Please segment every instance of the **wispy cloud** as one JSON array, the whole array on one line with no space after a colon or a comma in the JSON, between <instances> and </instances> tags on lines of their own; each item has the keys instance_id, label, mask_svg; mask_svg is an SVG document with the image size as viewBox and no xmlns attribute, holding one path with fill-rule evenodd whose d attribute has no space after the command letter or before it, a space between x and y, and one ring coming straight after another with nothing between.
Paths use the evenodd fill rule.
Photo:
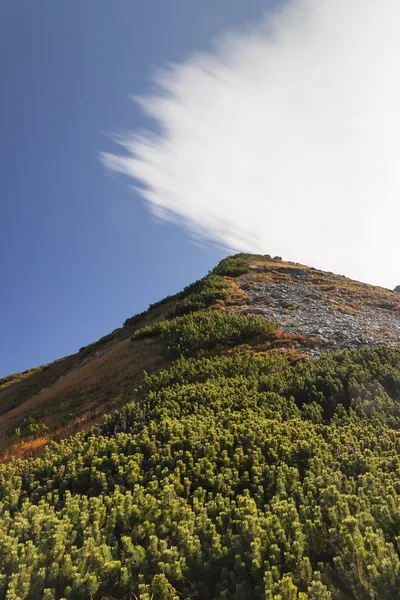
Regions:
<instances>
[{"instance_id":1,"label":"wispy cloud","mask_svg":"<svg viewBox=\"0 0 400 600\"><path fill-rule=\"evenodd\" d=\"M360 279L390 286L400 283L399 257L400 201L400 1L393 0L296 0L286 4L280 15L266 16L263 24L239 34L226 35L211 54L194 54L183 63L158 71L155 77L156 92L135 99L155 122L155 132L132 133L117 139L123 150L120 155L104 153L100 156L108 168L132 177L152 210L163 218L177 220L198 236L209 238L233 250L280 254L286 258L341 272Z\"/></svg>"}]
</instances>

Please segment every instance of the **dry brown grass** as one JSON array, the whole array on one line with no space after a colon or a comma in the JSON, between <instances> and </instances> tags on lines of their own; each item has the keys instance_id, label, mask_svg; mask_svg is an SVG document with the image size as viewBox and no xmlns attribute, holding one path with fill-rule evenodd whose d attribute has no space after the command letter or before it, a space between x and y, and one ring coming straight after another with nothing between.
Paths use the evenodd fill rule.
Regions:
<instances>
[{"instance_id":1,"label":"dry brown grass","mask_svg":"<svg viewBox=\"0 0 400 600\"><path fill-rule=\"evenodd\" d=\"M37 456L50 440L59 440L80 431L88 429L102 420L105 414L110 413L124 405L130 400L134 389L140 385L144 370L151 374L156 372L167 365L167 361L162 357L159 344L153 340L137 340L132 342L130 337L134 331L141 327L163 320L168 312L174 309L176 302L174 298L169 301L148 311L139 321L116 330L112 339L104 343L94 344L80 352L28 373L10 385L5 385L0 391L0 461L7 461L13 456L23 457ZM15 433L16 428L21 427L26 419L31 417L48 428L45 435L35 438L20 439ZM226 304L239 302L245 296L233 278L227 278L230 285L230 297Z\"/></svg>"},{"instance_id":2,"label":"dry brown grass","mask_svg":"<svg viewBox=\"0 0 400 600\"><path fill-rule=\"evenodd\" d=\"M236 305L243 301L247 299L245 292L241 288L235 278L227 277L224 279L229 283L228 294L229 292L229 297L226 301L222 303L226 306Z\"/></svg>"},{"instance_id":3,"label":"dry brown grass","mask_svg":"<svg viewBox=\"0 0 400 600\"><path fill-rule=\"evenodd\" d=\"M1 458L2 462L7 462L13 458L22 458L35 457L40 454L43 448L50 440L50 436L42 436L40 437L21 441L17 438L10 438L7 447L4 451Z\"/></svg>"},{"instance_id":4,"label":"dry brown grass","mask_svg":"<svg viewBox=\"0 0 400 600\"><path fill-rule=\"evenodd\" d=\"M23 372L14 374L12 376L13 378L9 381L3 382L5 383L0 383L0 390L10 387L16 383L17 383L27 378L32 376L35 372L42 371L44 367L40 366L39 367L33 368Z\"/></svg>"},{"instance_id":5,"label":"dry brown grass","mask_svg":"<svg viewBox=\"0 0 400 600\"><path fill-rule=\"evenodd\" d=\"M151 340L140 340L132 342L129 338L115 344L109 351L85 364L73 369L46 391L35 395L0 416L0 459L11 455L26 456L33 454L50 439L59 439L88 428L100 421L104 415L124 405L129 399L133 391L140 383L144 369L152 374L165 365L165 361L161 356L159 345ZM49 433L41 439L20 441L15 435L15 431L29 416L49 428Z\"/></svg>"},{"instance_id":6,"label":"dry brown grass","mask_svg":"<svg viewBox=\"0 0 400 600\"><path fill-rule=\"evenodd\" d=\"M48 365L43 369L39 368L0 390L0 461L8 460L13 456L25 457L36 456L50 439L58 440L90 427L100 422L104 415L122 407L130 398L134 389L140 385L143 372L154 373L166 365L165 359L161 356L160 347L154 340L139 340L132 342L130 337L137 328L164 319L166 312L173 307L173 302L168 302L161 308L152 309L137 325L120 328L111 342L91 348L90 352L77 353ZM15 430L23 424L28 417L32 417L39 423L48 427L47 434L37 438L21 439L15 435Z\"/></svg>"}]
</instances>

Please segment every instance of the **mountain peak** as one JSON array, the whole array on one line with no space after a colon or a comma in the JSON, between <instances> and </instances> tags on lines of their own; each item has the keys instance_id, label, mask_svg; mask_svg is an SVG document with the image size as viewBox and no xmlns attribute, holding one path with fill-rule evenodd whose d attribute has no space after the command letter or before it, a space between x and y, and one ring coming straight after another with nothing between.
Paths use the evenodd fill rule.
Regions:
<instances>
[{"instance_id":1,"label":"mountain peak","mask_svg":"<svg viewBox=\"0 0 400 600\"><path fill-rule=\"evenodd\" d=\"M311 356L318 356L322 351L355 348L365 345L399 345L400 335L400 297L386 289L351 280L344 276L322 271L296 263L280 261L263 257L249 262L248 272L237 277L236 284L244 293L245 297L237 309L244 313L262 314L275 319L281 324L281 329L287 333L304 337L303 344L304 351Z\"/></svg>"},{"instance_id":2,"label":"mountain peak","mask_svg":"<svg viewBox=\"0 0 400 600\"><path fill-rule=\"evenodd\" d=\"M254 352L263 352L276 349L298 359L318 358L328 351L374 347L380 345L398 347L400 343L400 295L394 291L354 281L346 277L288 261L276 256L240 253L225 258L204 278L188 286L181 292L152 304L147 311L126 320L122 327L81 349L75 354L31 370L0 379L0 457L7 458L17 454L24 456L37 453L50 439L58 439L90 427L101 421L104 414L125 405L141 381L143 372L156 373L167 364L156 334L150 346L144 339L130 340L137 330L159 323L171 323L175 318L206 310L214 310L227 314L258 317L278 324L251 341Z\"/></svg>"}]
</instances>

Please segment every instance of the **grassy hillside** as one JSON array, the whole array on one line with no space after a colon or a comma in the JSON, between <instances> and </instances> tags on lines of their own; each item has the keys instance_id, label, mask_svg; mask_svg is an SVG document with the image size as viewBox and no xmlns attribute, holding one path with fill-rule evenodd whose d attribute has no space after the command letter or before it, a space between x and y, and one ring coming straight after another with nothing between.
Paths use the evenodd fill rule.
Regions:
<instances>
[{"instance_id":1,"label":"grassy hillside","mask_svg":"<svg viewBox=\"0 0 400 600\"><path fill-rule=\"evenodd\" d=\"M330 600L390 600L400 596L400 348L384 345L324 353L316 360L303 354L311 341L284 333L276 320L237 311L246 302L236 279L246 274L273 276L296 266L268 258L240 255L226 259L208 277L190 286L180 295L153 307L148 315L127 322L111 341L109 371L102 381L112 380L119 355L148 357L151 366L130 389L123 407L85 431L58 442L49 442L41 457L29 460L13 459L0 468L0 597L7 600L133 598L142 600L195 599ZM45 431L29 432L46 421L28 419L19 435L50 435ZM122 377L113 381L114 393L128 381ZM106 356L108 352L81 365L78 371ZM373 297L387 294L384 290L369 291ZM9 386L22 385L37 373ZM80 378L75 384L82 394Z\"/></svg>"},{"instance_id":2,"label":"grassy hillside","mask_svg":"<svg viewBox=\"0 0 400 600\"><path fill-rule=\"evenodd\" d=\"M0 380L0 461L16 455L23 457L36 454L51 439L58 439L87 428L100 421L105 413L124 405L128 401L133 390L140 382L143 369L154 372L165 364L157 349L157 343L151 349L141 344L132 345L129 338L137 327L164 317L163 311L153 309L133 323L129 323L110 335L82 349L77 353L41 367ZM30 431L28 425L33 422L37 425L36 430ZM18 430L23 433L18 436Z\"/></svg>"}]
</instances>

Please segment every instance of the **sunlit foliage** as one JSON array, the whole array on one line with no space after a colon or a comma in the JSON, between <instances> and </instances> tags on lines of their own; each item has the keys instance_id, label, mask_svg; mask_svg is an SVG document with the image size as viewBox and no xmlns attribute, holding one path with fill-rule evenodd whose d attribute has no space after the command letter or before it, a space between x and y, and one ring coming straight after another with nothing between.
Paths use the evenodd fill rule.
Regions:
<instances>
[{"instance_id":1,"label":"sunlit foliage","mask_svg":"<svg viewBox=\"0 0 400 600\"><path fill-rule=\"evenodd\" d=\"M172 362L157 375L146 375L127 406L94 429L49 446L41 459L12 461L0 468L0 600L100 600L104 598L150 600L194 599L203 600L390 600L400 597L400 351L386 346L326 354L318 360L298 359L275 350L260 355L238 344L263 337L278 325L257 316L246 316L203 308L139 330L133 339L158 336ZM203 294L200 285L189 293Z\"/></svg>"},{"instance_id":2,"label":"sunlit foliage","mask_svg":"<svg viewBox=\"0 0 400 600\"><path fill-rule=\"evenodd\" d=\"M172 357L177 357L181 355L189 356L203 349L210 350L220 345L227 346L235 346L276 330L279 326L277 322L266 319L260 316L226 313L215 310L208 310L195 312L181 317L177 317L171 321L163 321L140 329L132 336L132 340L159 336L164 345L167 356Z\"/></svg>"}]
</instances>

